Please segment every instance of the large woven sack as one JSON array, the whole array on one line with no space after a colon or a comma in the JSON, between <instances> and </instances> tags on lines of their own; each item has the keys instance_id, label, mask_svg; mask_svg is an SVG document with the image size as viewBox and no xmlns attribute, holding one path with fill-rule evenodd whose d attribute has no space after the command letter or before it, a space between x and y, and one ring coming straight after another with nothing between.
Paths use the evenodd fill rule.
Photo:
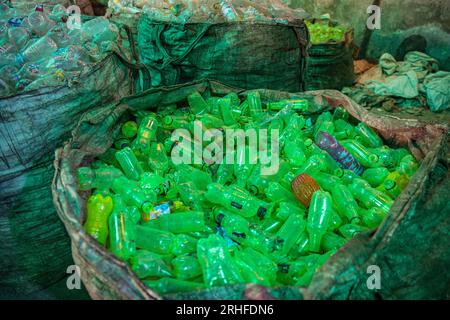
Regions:
<instances>
[{"instance_id":1,"label":"large woven sack","mask_svg":"<svg viewBox=\"0 0 450 320\"><path fill-rule=\"evenodd\" d=\"M275 25L259 23L242 22L228 23L204 23L172 24L155 21L142 14L138 23L138 34L137 43L141 62L150 68L152 77L151 82L153 87L172 85L208 78L217 80L232 86L249 89L263 88L296 92L303 90L303 86L306 60L306 49L309 41L309 37L303 21L299 20L289 25Z\"/></svg>"},{"instance_id":2,"label":"large woven sack","mask_svg":"<svg viewBox=\"0 0 450 320\"><path fill-rule=\"evenodd\" d=\"M84 231L86 193L77 193L76 168L86 165L110 147L129 111L151 109L183 101L195 90L204 94L224 95L232 91L244 96L247 91L235 89L214 81L200 81L187 84L161 88L155 88L84 114L73 134L73 138L65 144L64 148L57 150L55 164L56 171L52 187L55 207L72 240L72 252L74 260L81 270L81 278L93 299L262 299L275 298L279 299L354 298L374 299L407 298L434 298L445 297L449 288L446 270L450 260L446 242L449 234L448 193L449 181L445 155L447 127L425 123L415 119L396 119L389 115L369 113L338 91L319 91L293 94L279 91L259 90L262 99L306 98L317 106L312 112L318 113L341 105L354 117L376 128L391 145L408 147L422 163L420 168L401 195L397 198L389 216L377 230L358 236L349 242L317 272L309 288L283 287L275 289L252 285L238 285L215 288L186 294L175 294L162 297L153 292L142 283L125 263L118 260ZM382 274L382 289L373 291L365 287L368 264L381 266Z\"/></svg>"},{"instance_id":3,"label":"large woven sack","mask_svg":"<svg viewBox=\"0 0 450 320\"><path fill-rule=\"evenodd\" d=\"M305 76L305 91L330 89L341 90L343 87L352 86L356 78L354 70L354 60L353 56L355 48L353 40L353 31L349 30L345 35L345 39L339 42L311 45L308 50L308 59L307 68Z\"/></svg>"},{"instance_id":4,"label":"large woven sack","mask_svg":"<svg viewBox=\"0 0 450 320\"><path fill-rule=\"evenodd\" d=\"M69 238L53 207L50 186L54 173L53 169L54 149L67 139L82 113L106 102L116 100L131 93L130 69L122 63L123 59L114 54L110 54L79 79L73 79L69 85L43 88L38 90L23 92L17 95L0 98L0 236L2 244L0 248L0 269L2 273L0 280L0 295L23 294L46 287L63 278L67 268L71 263Z\"/></svg>"}]
</instances>

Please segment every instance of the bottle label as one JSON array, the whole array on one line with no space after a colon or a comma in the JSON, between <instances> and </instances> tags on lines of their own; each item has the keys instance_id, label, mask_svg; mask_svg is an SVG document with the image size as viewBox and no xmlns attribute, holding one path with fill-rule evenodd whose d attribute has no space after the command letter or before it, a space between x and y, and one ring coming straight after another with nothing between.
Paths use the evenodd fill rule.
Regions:
<instances>
[{"instance_id":1,"label":"bottle label","mask_svg":"<svg viewBox=\"0 0 450 320\"><path fill-rule=\"evenodd\" d=\"M234 201L232 201L231 204L231 206L237 209L241 210L243 207L243 205Z\"/></svg>"}]
</instances>

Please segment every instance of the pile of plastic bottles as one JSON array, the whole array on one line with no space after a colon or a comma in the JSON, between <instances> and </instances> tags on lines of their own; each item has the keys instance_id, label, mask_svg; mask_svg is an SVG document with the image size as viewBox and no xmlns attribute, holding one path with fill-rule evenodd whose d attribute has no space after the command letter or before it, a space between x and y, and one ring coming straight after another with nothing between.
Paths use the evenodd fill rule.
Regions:
<instances>
[{"instance_id":1,"label":"pile of plastic bottles","mask_svg":"<svg viewBox=\"0 0 450 320\"><path fill-rule=\"evenodd\" d=\"M257 1L245 0L221 0L217 1L205 0L201 1L197 0L182 1L178 0L155 1L155 0L132 1L128 0L110 0L108 5L111 10L116 13L134 13L143 12L153 19L160 21L185 24L185 23L210 22L208 23L221 22L228 22L249 21L269 23L286 24L293 19L304 19L307 15L305 11L301 9L293 9L281 2L276 0L261 0Z\"/></svg>"},{"instance_id":2,"label":"pile of plastic bottles","mask_svg":"<svg viewBox=\"0 0 450 320\"><path fill-rule=\"evenodd\" d=\"M316 22L306 21L305 23L310 33L311 43L315 45L319 44L323 44L331 42L340 42L344 41L346 29L342 26L332 27L328 21L326 23L322 22Z\"/></svg>"},{"instance_id":3,"label":"pile of plastic bottles","mask_svg":"<svg viewBox=\"0 0 450 320\"><path fill-rule=\"evenodd\" d=\"M27 17L17 16L15 9L10 7L5 3L0 3L0 97L16 93L23 90L30 90L48 86L60 85L88 70L90 66L104 58L106 54L118 39L118 29L102 16L82 23L76 27L68 17L66 9L61 5L54 6L52 11L48 16L43 5L38 5Z\"/></svg>"},{"instance_id":4,"label":"pile of plastic bottles","mask_svg":"<svg viewBox=\"0 0 450 320\"><path fill-rule=\"evenodd\" d=\"M259 93L251 91L243 102L234 92L222 97L205 98L197 92L188 97L187 104L164 106L157 113L138 111L124 124L112 147L88 166L76 169L80 191L93 191L87 201L87 218L84 229L116 256L129 264L138 277L159 294L194 291L199 289L232 284L253 283L274 287L284 285L308 286L316 270L350 239L358 234L378 227L388 213L393 203L418 168L418 163L406 149L393 149L385 145L375 131L363 123L353 123L345 109L337 108L333 113L325 112L314 118L299 115L309 109L308 100L261 101ZM191 164L174 164L173 149L187 142L192 143L193 120L201 122L204 128L230 129L249 128L276 130L279 134L279 169L271 175L261 175L261 161L251 165L248 153L236 152L234 164L226 163L195 162ZM186 135L172 135L175 129L185 129ZM195 156L195 152L186 147L180 152Z\"/></svg>"}]
</instances>

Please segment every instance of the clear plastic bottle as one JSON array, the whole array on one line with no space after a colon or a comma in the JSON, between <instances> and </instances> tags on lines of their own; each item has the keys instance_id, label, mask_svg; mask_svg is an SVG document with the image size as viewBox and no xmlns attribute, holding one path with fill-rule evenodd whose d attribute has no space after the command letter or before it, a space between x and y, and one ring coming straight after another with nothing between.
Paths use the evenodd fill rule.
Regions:
<instances>
[{"instance_id":1,"label":"clear plastic bottle","mask_svg":"<svg viewBox=\"0 0 450 320\"><path fill-rule=\"evenodd\" d=\"M55 22L51 20L46 16L44 12L37 11L33 11L28 17L28 24L30 25L31 29L37 36L41 37L45 35L55 24Z\"/></svg>"},{"instance_id":2,"label":"clear plastic bottle","mask_svg":"<svg viewBox=\"0 0 450 320\"><path fill-rule=\"evenodd\" d=\"M51 37L45 36L34 43L27 48L22 54L23 59L28 62L37 62L43 59L50 57L58 48L56 43Z\"/></svg>"}]
</instances>

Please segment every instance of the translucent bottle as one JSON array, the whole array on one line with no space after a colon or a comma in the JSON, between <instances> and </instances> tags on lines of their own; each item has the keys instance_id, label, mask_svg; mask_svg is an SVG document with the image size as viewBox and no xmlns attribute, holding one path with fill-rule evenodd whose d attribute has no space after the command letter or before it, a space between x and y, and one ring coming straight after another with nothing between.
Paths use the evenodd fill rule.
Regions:
<instances>
[{"instance_id":1,"label":"translucent bottle","mask_svg":"<svg viewBox=\"0 0 450 320\"><path fill-rule=\"evenodd\" d=\"M44 12L36 11L35 11L28 15L28 23L35 34L40 37L44 36L55 24L55 22L49 19Z\"/></svg>"},{"instance_id":2,"label":"translucent bottle","mask_svg":"<svg viewBox=\"0 0 450 320\"><path fill-rule=\"evenodd\" d=\"M175 234L201 231L205 231L205 223L204 212L198 211L192 211L190 212L181 212L164 215L160 216L158 219L151 220L145 223L146 226L157 229L161 230L165 230Z\"/></svg>"},{"instance_id":3,"label":"translucent bottle","mask_svg":"<svg viewBox=\"0 0 450 320\"><path fill-rule=\"evenodd\" d=\"M136 274L140 279L151 277L157 277L172 276L170 269L168 265L164 260L162 256L155 253L143 250L138 250L136 254L132 257L131 262L131 268Z\"/></svg>"},{"instance_id":4,"label":"translucent bottle","mask_svg":"<svg viewBox=\"0 0 450 320\"><path fill-rule=\"evenodd\" d=\"M136 122L134 121L128 121L124 123L121 128L121 132L125 138L130 139L134 138L136 135L138 130L138 126Z\"/></svg>"},{"instance_id":5,"label":"translucent bottle","mask_svg":"<svg viewBox=\"0 0 450 320\"><path fill-rule=\"evenodd\" d=\"M113 195L113 203L114 207L109 219L110 244L109 248L113 254L120 259L125 261L135 254L136 250L135 235L135 225L129 215L125 205L122 199L119 195Z\"/></svg>"},{"instance_id":6,"label":"translucent bottle","mask_svg":"<svg viewBox=\"0 0 450 320\"><path fill-rule=\"evenodd\" d=\"M116 153L116 158L125 174L126 177L132 180L138 181L143 174L143 170L136 157L130 147L126 147Z\"/></svg>"},{"instance_id":7,"label":"translucent bottle","mask_svg":"<svg viewBox=\"0 0 450 320\"><path fill-rule=\"evenodd\" d=\"M265 192L268 199L269 199L273 202L278 202L287 201L293 203L297 203L297 200L291 191L286 189L278 183L276 182L270 182Z\"/></svg>"},{"instance_id":8,"label":"translucent bottle","mask_svg":"<svg viewBox=\"0 0 450 320\"><path fill-rule=\"evenodd\" d=\"M58 48L57 43L48 36L44 36L29 46L23 51L22 55L23 59L27 62L38 62L44 59L48 59Z\"/></svg>"},{"instance_id":9,"label":"translucent bottle","mask_svg":"<svg viewBox=\"0 0 450 320\"><path fill-rule=\"evenodd\" d=\"M157 142L156 143L152 143L149 149L148 154L148 163L150 168L156 173L160 175L164 175L169 169L170 161L168 157L167 158L167 153L163 143Z\"/></svg>"},{"instance_id":10,"label":"translucent bottle","mask_svg":"<svg viewBox=\"0 0 450 320\"><path fill-rule=\"evenodd\" d=\"M100 194L95 194L97 195L90 196L87 202L87 218L84 227L87 233L96 239L101 245L105 245L107 239L108 233L108 219L113 209L113 202L112 198L108 196L104 197Z\"/></svg>"},{"instance_id":11,"label":"translucent bottle","mask_svg":"<svg viewBox=\"0 0 450 320\"><path fill-rule=\"evenodd\" d=\"M320 252L320 247L323 235L326 233L330 225L333 212L332 209L332 198L328 192L318 191L313 194L309 210L307 224L307 229L310 237L309 246L311 252Z\"/></svg>"},{"instance_id":12,"label":"translucent bottle","mask_svg":"<svg viewBox=\"0 0 450 320\"><path fill-rule=\"evenodd\" d=\"M333 201L336 206L336 208L340 215L347 218L351 223L354 222L356 223L360 221L359 213L359 207L352 194L349 189L345 186L341 184L335 184L332 190L332 195Z\"/></svg>"},{"instance_id":13,"label":"translucent bottle","mask_svg":"<svg viewBox=\"0 0 450 320\"><path fill-rule=\"evenodd\" d=\"M306 222L301 215L292 214L289 217L280 229L275 235L276 250L273 253L274 256L279 257L286 256L295 244L301 235L304 231L306 226Z\"/></svg>"},{"instance_id":14,"label":"translucent bottle","mask_svg":"<svg viewBox=\"0 0 450 320\"><path fill-rule=\"evenodd\" d=\"M201 114L205 113L208 109L208 105L199 92L194 92L187 97L188 103L190 107L193 114Z\"/></svg>"},{"instance_id":15,"label":"translucent bottle","mask_svg":"<svg viewBox=\"0 0 450 320\"><path fill-rule=\"evenodd\" d=\"M379 157L375 154L370 152L370 150L355 140L347 140L345 141L341 141L342 146L347 150L363 165L367 167L376 167L383 166L379 159Z\"/></svg>"},{"instance_id":16,"label":"translucent bottle","mask_svg":"<svg viewBox=\"0 0 450 320\"><path fill-rule=\"evenodd\" d=\"M380 191L373 188L365 181L361 179L355 179L349 188L355 198L362 203L363 203L366 208L378 207L387 213L392 205L393 201L389 196Z\"/></svg>"},{"instance_id":17,"label":"translucent bottle","mask_svg":"<svg viewBox=\"0 0 450 320\"><path fill-rule=\"evenodd\" d=\"M181 256L174 258L171 262L173 269L173 273L176 278L182 280L187 280L192 279L201 275L202 271L201 267L197 259L197 257L189 255L184 255L186 256Z\"/></svg>"},{"instance_id":18,"label":"translucent bottle","mask_svg":"<svg viewBox=\"0 0 450 320\"><path fill-rule=\"evenodd\" d=\"M383 142L382 140L374 130L365 124L361 122L355 127L355 131L357 135L356 139L361 142L365 146L371 148L377 148L383 146Z\"/></svg>"},{"instance_id":19,"label":"translucent bottle","mask_svg":"<svg viewBox=\"0 0 450 320\"><path fill-rule=\"evenodd\" d=\"M249 107L250 116L255 120L260 120L263 114L261 100L259 92L255 91L251 92L247 95L247 99Z\"/></svg>"},{"instance_id":20,"label":"translucent bottle","mask_svg":"<svg viewBox=\"0 0 450 320\"><path fill-rule=\"evenodd\" d=\"M366 169L362 176L371 186L375 188L381 185L387 177L389 175L389 171L387 168L383 167L378 167L380 168L370 168Z\"/></svg>"}]
</instances>

